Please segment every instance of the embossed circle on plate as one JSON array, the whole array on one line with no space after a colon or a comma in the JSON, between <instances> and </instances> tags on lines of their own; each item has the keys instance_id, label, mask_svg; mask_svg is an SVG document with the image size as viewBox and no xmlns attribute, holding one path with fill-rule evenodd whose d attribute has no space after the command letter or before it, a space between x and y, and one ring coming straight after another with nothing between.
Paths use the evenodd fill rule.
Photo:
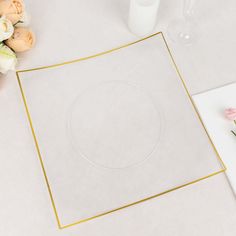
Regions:
<instances>
[{"instance_id":1,"label":"embossed circle on plate","mask_svg":"<svg viewBox=\"0 0 236 236\"><path fill-rule=\"evenodd\" d=\"M69 134L73 148L78 154L94 165L107 168L117 169L130 167L144 161L149 157L156 147L161 135L162 123L161 114L154 104L149 96L141 89L129 83L122 81L112 81L108 82L104 82L96 86L91 87L78 96L74 101L70 108L68 128Z\"/></svg>"}]
</instances>

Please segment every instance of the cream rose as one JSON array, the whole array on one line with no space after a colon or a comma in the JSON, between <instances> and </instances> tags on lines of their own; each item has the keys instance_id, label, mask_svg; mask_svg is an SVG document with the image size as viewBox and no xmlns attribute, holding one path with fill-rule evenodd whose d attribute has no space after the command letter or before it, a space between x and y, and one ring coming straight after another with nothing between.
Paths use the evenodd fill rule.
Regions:
<instances>
[{"instance_id":1,"label":"cream rose","mask_svg":"<svg viewBox=\"0 0 236 236\"><path fill-rule=\"evenodd\" d=\"M8 47L2 43L0 45L0 72L4 74L5 73L10 70L15 70L15 68L17 61L15 53Z\"/></svg>"},{"instance_id":2,"label":"cream rose","mask_svg":"<svg viewBox=\"0 0 236 236\"><path fill-rule=\"evenodd\" d=\"M25 11L20 21L15 24L14 25L14 26L19 27L25 27L29 26L31 19L30 15L26 12Z\"/></svg>"},{"instance_id":3,"label":"cream rose","mask_svg":"<svg viewBox=\"0 0 236 236\"><path fill-rule=\"evenodd\" d=\"M23 52L28 50L32 48L35 42L35 37L32 31L31 32L28 28L20 27L16 27L14 32L12 36L9 39L5 41L6 45L13 49L16 52Z\"/></svg>"},{"instance_id":4,"label":"cream rose","mask_svg":"<svg viewBox=\"0 0 236 236\"><path fill-rule=\"evenodd\" d=\"M5 15L7 19L8 19L13 23L11 24L16 24L17 22L21 20L24 14L24 5L23 0L0 0L0 16L4 16Z\"/></svg>"},{"instance_id":5,"label":"cream rose","mask_svg":"<svg viewBox=\"0 0 236 236\"><path fill-rule=\"evenodd\" d=\"M6 19L5 17L1 17L0 20L0 42L2 42L2 41L7 39L11 37L14 31L14 28L10 20Z\"/></svg>"}]
</instances>

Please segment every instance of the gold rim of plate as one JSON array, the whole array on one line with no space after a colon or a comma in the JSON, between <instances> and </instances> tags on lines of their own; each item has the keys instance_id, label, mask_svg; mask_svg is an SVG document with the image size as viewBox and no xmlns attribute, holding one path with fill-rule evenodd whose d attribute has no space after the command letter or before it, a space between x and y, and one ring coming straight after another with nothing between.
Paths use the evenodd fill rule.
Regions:
<instances>
[{"instance_id":1,"label":"gold rim of plate","mask_svg":"<svg viewBox=\"0 0 236 236\"><path fill-rule=\"evenodd\" d=\"M59 229L65 229L87 221L92 220L99 217L104 216L109 214L129 207L166 194L182 188L199 182L203 180L219 174L225 172L227 168L226 167L216 148L211 139L201 118L199 114L192 98L189 92L185 82L175 61L173 55L167 42L162 32L158 32L149 36L133 42L117 47L107 51L101 52L97 54L73 60L46 66L38 67L29 69L21 70L16 71L16 75L25 108L26 113L29 123L38 156L43 173L46 184L57 223ZM166 48L171 61L174 67L179 78L183 85L189 99L203 127L214 150L222 168L221 170L214 172L200 178L175 187L167 190L163 192L157 194L131 203L102 213L88 218L79 220L65 225L61 224L58 214L57 207L56 207L49 181L44 165L36 135L34 130L33 123L29 110L23 88L21 82L20 78L20 74L23 73L39 70L49 69L59 67L78 62L83 61L101 56L133 45L150 38L155 36L159 34L162 38Z\"/></svg>"}]
</instances>

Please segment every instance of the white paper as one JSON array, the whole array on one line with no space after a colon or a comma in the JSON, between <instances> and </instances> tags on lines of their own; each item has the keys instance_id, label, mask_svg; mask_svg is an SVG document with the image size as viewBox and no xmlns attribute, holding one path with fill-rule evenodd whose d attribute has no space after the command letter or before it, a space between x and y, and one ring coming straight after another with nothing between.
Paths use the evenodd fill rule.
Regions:
<instances>
[{"instance_id":1,"label":"white paper","mask_svg":"<svg viewBox=\"0 0 236 236\"><path fill-rule=\"evenodd\" d=\"M234 123L228 120L224 116L224 110L232 107L236 107L236 83L222 87L200 94L193 96L193 98L205 125L218 151L226 165L227 169L226 173L228 177L235 192L236 192L236 138L231 132L231 130L236 130Z\"/></svg>"}]
</instances>

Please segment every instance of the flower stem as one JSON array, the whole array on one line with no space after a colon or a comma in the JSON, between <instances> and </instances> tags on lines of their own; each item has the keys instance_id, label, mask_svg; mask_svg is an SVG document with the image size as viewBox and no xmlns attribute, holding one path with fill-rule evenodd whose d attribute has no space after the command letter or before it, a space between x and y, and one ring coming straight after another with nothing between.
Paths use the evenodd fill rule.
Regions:
<instances>
[{"instance_id":1,"label":"flower stem","mask_svg":"<svg viewBox=\"0 0 236 236\"><path fill-rule=\"evenodd\" d=\"M232 132L235 137L236 135L236 134L232 129L231 132Z\"/></svg>"},{"instance_id":2,"label":"flower stem","mask_svg":"<svg viewBox=\"0 0 236 236\"><path fill-rule=\"evenodd\" d=\"M19 23L24 23L24 22L20 20L13 25L14 27Z\"/></svg>"}]
</instances>

